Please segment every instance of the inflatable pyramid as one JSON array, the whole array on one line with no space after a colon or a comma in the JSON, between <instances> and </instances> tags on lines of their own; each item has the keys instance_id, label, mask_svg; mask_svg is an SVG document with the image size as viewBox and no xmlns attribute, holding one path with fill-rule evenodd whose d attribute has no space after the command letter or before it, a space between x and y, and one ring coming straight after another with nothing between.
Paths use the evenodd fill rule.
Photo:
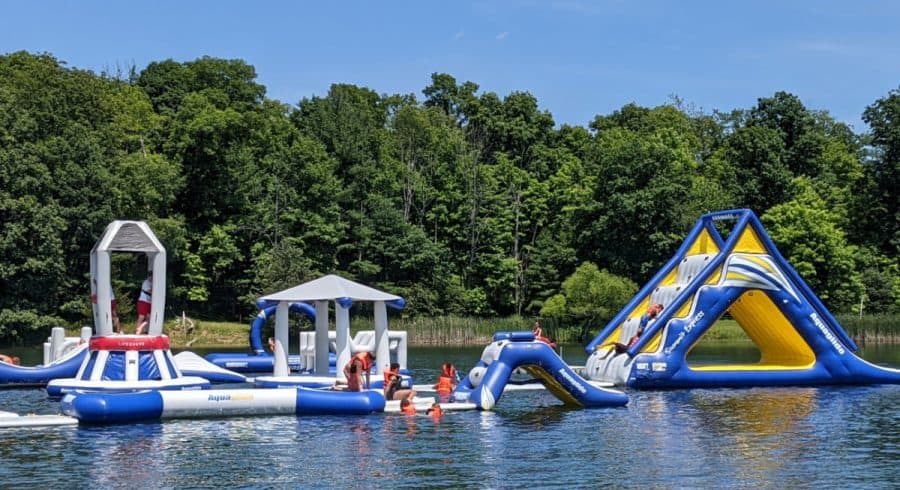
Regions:
<instances>
[{"instance_id":1,"label":"inflatable pyramid","mask_svg":"<svg viewBox=\"0 0 900 490\"><path fill-rule=\"evenodd\" d=\"M873 365L855 355L856 345L809 287L780 254L755 214L749 210L732 210L707 214L700 218L676 254L613 319L587 347L586 378L639 388L664 388L844 384L900 383L900 371ZM726 314L735 320L760 351L760 359L757 363L689 365L686 359L691 348ZM736 222L725 239L715 226L724 222ZM651 305L662 305L661 313L652 318L647 312Z\"/></svg>"}]
</instances>

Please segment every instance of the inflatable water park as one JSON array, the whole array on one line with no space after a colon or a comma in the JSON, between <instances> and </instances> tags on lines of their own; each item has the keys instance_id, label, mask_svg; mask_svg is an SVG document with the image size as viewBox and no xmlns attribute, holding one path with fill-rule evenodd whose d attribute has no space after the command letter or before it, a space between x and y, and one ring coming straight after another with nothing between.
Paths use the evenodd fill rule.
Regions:
<instances>
[{"instance_id":1,"label":"inflatable water park","mask_svg":"<svg viewBox=\"0 0 900 490\"><path fill-rule=\"evenodd\" d=\"M900 384L900 370L873 365L854 354L858 347L816 295L779 252L753 211L742 209L705 214L696 223L676 253L587 346L586 377L633 388L676 388L851 384ZM742 364L690 364L687 359L690 351L725 314L734 319L761 353L759 362ZM730 231L725 238L719 229L733 223ZM654 318L649 318L648 312L653 306L660 311Z\"/></svg>"},{"instance_id":2,"label":"inflatable water park","mask_svg":"<svg viewBox=\"0 0 900 490\"><path fill-rule=\"evenodd\" d=\"M144 422L178 418L262 415L361 415L401 411L399 400L386 400L381 373L398 366L403 388L414 388L407 364L407 333L389 330L387 308L403 309L404 298L331 274L259 299L260 313L250 326L250 352L213 354L205 359L189 351L173 355L168 337L163 333L166 284L166 250L145 222L136 221L111 222L90 253L90 269L94 328L83 328L80 337L66 337L63 329L55 329L44 345L44 365L26 368L0 363L0 383L7 387L44 386L50 398L60 398L61 415L21 415L0 411L0 427ZM588 357L584 366L569 366L546 339L528 331L497 332L472 369L440 399L445 410L493 410L505 393L523 385L513 378L527 374L529 387L540 386L568 406L580 408L622 407L628 404L628 394L613 387L652 389L803 385L900 383L900 370L872 365L854 354L858 347L797 273L780 254L756 217L749 209L708 213L699 219L676 253L586 347ZM152 301L145 335L114 334L111 306L110 255L115 252L146 256L148 277L152 280ZM698 341L726 314L740 326L761 353L758 363L706 364L689 362L688 354ZM344 370L335 369L359 358L370 358L371 385L359 390L334 389L348 381ZM375 329L350 336L350 309L369 302ZM299 332L299 352L289 353L289 315L302 314L314 324L314 331ZM275 321L270 353L261 340L267 320ZM435 399L409 395L414 409L425 410ZM212 382L236 383L240 387L213 389Z\"/></svg>"}]
</instances>

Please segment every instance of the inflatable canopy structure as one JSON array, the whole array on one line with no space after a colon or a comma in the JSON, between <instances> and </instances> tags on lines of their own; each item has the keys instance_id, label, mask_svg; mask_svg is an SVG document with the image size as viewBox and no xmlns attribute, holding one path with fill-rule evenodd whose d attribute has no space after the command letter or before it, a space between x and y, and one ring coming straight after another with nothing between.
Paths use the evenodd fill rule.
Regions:
<instances>
[{"instance_id":1,"label":"inflatable canopy structure","mask_svg":"<svg viewBox=\"0 0 900 490\"><path fill-rule=\"evenodd\" d=\"M394 307L402 308L405 302L403 298L348 280L336 275L327 275L318 279L275 293L262 297L262 301L277 304L276 311L275 339L276 347L274 370L274 377L281 378L289 376L289 372L286 352L288 343L288 318L289 304L296 302L315 302L315 374L322 376L329 376L329 345L328 324L329 320L328 301L335 302L335 318L337 367L345 366L351 356L349 311L355 301L374 302L374 312L375 334L374 349L376 356L377 372L383 372L390 364L386 306L390 302ZM337 375L340 379L343 376L339 369Z\"/></svg>"},{"instance_id":2,"label":"inflatable canopy structure","mask_svg":"<svg viewBox=\"0 0 900 490\"><path fill-rule=\"evenodd\" d=\"M706 214L700 218L676 254L611 321L587 347L586 376L590 379L641 388L900 383L900 371L873 365L854 355L857 346L810 288L780 254L755 214L749 210L731 210ZM757 347L761 355L758 363L722 365L689 365L686 358L692 347L727 313L735 320ZM645 322L645 331L632 343L645 313L652 304L663 304L663 310L656 318ZM737 222L725 239L715 226L726 222ZM630 345L624 353L617 353L612 349L615 342Z\"/></svg>"},{"instance_id":3,"label":"inflatable canopy structure","mask_svg":"<svg viewBox=\"0 0 900 490\"><path fill-rule=\"evenodd\" d=\"M152 286L153 294L148 333L152 335L162 335L166 288L166 250L146 223L142 221L128 221L118 220L110 223L91 251L90 259L91 277L91 292L97 299L93 306L95 334L101 336L113 334L112 320L110 308L111 291L110 266L110 253L117 252L145 253L148 260L148 271L152 272Z\"/></svg>"}]
</instances>

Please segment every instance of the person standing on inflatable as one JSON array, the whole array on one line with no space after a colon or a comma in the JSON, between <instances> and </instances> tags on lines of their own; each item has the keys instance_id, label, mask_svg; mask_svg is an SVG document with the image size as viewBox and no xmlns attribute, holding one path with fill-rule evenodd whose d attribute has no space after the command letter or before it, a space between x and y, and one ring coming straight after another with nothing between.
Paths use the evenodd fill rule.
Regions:
<instances>
[{"instance_id":1,"label":"person standing on inflatable","mask_svg":"<svg viewBox=\"0 0 900 490\"><path fill-rule=\"evenodd\" d=\"M142 334L148 326L151 309L152 295L152 270L148 272L148 276L142 283L139 297L137 303L137 311L138 315L136 323L136 334Z\"/></svg>"},{"instance_id":2,"label":"person standing on inflatable","mask_svg":"<svg viewBox=\"0 0 900 490\"><path fill-rule=\"evenodd\" d=\"M347 387L348 391L361 391L362 386L365 386L365 389L369 389L370 385L370 372L375 356L372 352L364 351L354 355L343 369L343 373L347 380ZM362 381L363 373L365 376L365 385L363 385Z\"/></svg>"}]
</instances>

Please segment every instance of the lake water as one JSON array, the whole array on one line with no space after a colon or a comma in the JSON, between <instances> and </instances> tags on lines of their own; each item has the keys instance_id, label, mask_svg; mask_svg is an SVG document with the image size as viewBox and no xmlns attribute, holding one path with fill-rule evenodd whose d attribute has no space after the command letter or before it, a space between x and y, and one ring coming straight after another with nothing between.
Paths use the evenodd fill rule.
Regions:
<instances>
[{"instance_id":1,"label":"lake water","mask_svg":"<svg viewBox=\"0 0 900 490\"><path fill-rule=\"evenodd\" d=\"M631 400L625 408L581 410L564 408L546 391L505 393L494 412L450 412L437 422L426 416L375 415L360 417L268 417L173 421L125 426L0 429L0 487L141 487L466 487L470 488L537 487L594 488L600 486L674 488L899 488L900 480L900 386L861 387L710 389L667 391L628 391ZM433 382L443 361L453 362L463 371L473 366L482 348L410 348L409 362L418 383ZM58 412L58 404L48 401L44 390L0 390L0 410L49 414ZM900 345L861 348L861 356L873 362L900 365ZM697 357L715 359L749 355L745 346L715 346L702 348ZM582 364L585 356L578 346L565 346L563 355L570 364Z\"/></svg>"}]
</instances>

